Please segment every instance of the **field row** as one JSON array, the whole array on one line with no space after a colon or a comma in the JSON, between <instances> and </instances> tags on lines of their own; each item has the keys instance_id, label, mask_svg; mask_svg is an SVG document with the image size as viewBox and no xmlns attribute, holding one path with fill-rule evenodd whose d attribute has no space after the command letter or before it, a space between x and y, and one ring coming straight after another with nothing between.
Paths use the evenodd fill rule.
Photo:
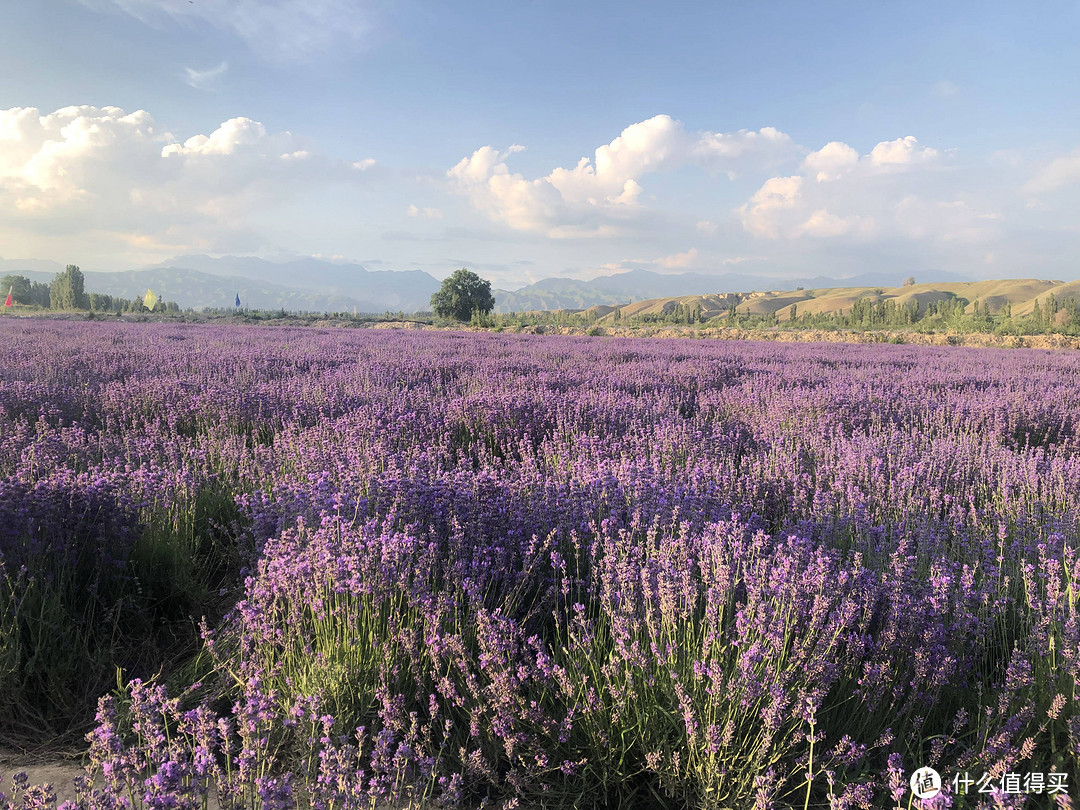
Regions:
<instances>
[{"instance_id":1,"label":"field row","mask_svg":"<svg viewBox=\"0 0 1080 810\"><path fill-rule=\"evenodd\" d=\"M0 392L0 735L9 740L88 738L105 789L84 804L102 808L121 795L144 807L203 800L212 791L239 807L370 807L391 801L438 807L518 800L525 806L909 807L911 771L928 764L942 773L1067 773L1075 790L1080 737L1077 587L1080 528L1080 355L1021 350L573 338L477 333L1 321ZM1023 806L1021 797L955 796L950 785L934 807Z\"/></svg>"}]
</instances>

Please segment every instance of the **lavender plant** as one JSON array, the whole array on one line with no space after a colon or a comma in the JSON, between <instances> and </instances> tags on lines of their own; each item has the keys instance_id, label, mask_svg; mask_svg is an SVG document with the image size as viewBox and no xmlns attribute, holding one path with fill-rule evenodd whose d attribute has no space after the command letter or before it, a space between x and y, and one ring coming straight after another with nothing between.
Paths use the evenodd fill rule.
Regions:
<instances>
[{"instance_id":1,"label":"lavender plant","mask_svg":"<svg viewBox=\"0 0 1080 810\"><path fill-rule=\"evenodd\" d=\"M523 806L816 807L915 807L906 781L921 764L949 773L1065 773L1076 789L1080 721L1074 705L1080 671L1077 586L1080 529L1079 358L1063 353L879 346L787 345L194 326L190 325L0 323L11 349L0 370L0 504L6 504L0 615L0 678L17 679L26 656L28 582L73 594L49 625L77 635L86 620L104 634L105 603L80 601L73 583L106 582L114 604L157 610L155 623L108 625L131 646L203 612L202 644L155 681L150 668L99 707L80 807L286 807L469 806L496 801ZM42 677L60 674L60 632L38 634ZM934 806L1009 806L1009 796L956 795L950 784ZM16 699L0 714L0 727L16 727ZM103 670L121 656L111 647L96 664ZM23 682L20 695L44 695L38 683ZM69 661L68 679L92 665Z\"/></svg>"}]
</instances>

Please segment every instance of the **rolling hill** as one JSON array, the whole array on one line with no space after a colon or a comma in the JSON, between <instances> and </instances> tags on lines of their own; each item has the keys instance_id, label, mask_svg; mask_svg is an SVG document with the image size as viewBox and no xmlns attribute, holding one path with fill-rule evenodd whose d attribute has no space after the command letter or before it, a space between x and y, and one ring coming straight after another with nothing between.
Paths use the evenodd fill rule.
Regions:
<instances>
[{"instance_id":1,"label":"rolling hill","mask_svg":"<svg viewBox=\"0 0 1080 810\"><path fill-rule=\"evenodd\" d=\"M740 312L761 315L776 313L779 320L787 319L794 304L799 314L826 314L847 311L861 298L874 302L891 299L901 306L914 299L923 307L934 300L963 299L969 312L977 300L997 315L1008 302L1015 316L1029 315L1038 300L1042 306L1052 293L1059 301L1080 297L1080 281L1017 279L975 281L940 271L927 270L916 274L927 282L902 287L900 274L870 273L847 279L824 277L781 280L746 274L662 274L640 269L583 281L553 276L513 291L493 290L497 312L553 311L584 312L605 322L621 316L664 315L680 304L700 308L705 319L722 315L736 305ZM428 308L431 295L439 289L440 282L424 271L370 271L358 264L341 264L308 257L278 262L250 257L190 255L139 270L115 272L85 271L86 291L128 298L140 297L149 289L184 308L230 308L237 293L245 307L297 311L417 312ZM0 274L17 273L47 284L63 266L46 260L0 260Z\"/></svg>"},{"instance_id":2,"label":"rolling hill","mask_svg":"<svg viewBox=\"0 0 1080 810\"><path fill-rule=\"evenodd\" d=\"M715 275L698 273L664 274L640 269L614 275L603 276L587 281L564 278L548 278L512 292L495 290L496 312L531 311L569 309L581 310L598 305L616 305L665 297L711 294L736 293L773 289L817 289L842 286L863 287L899 286L904 274L884 273L870 273L847 279L839 279L821 276L810 278L779 279L745 274L727 274ZM964 282L970 279L941 271L927 271L919 274L939 282Z\"/></svg>"},{"instance_id":3,"label":"rolling hill","mask_svg":"<svg viewBox=\"0 0 1080 810\"><path fill-rule=\"evenodd\" d=\"M890 299L901 307L914 300L924 309L931 301L960 300L966 312L973 313L976 302L995 316L1008 304L1013 315L1023 317L1031 314L1037 302L1045 309L1052 295L1059 304L1072 299L1080 303L1080 281L1069 282L1029 279L1008 279L967 282L923 283L906 286L876 287L867 286L737 293L725 293L657 298L627 303L618 308L618 317L669 315L678 305L701 308L703 319L725 316L734 306L741 313L755 315L776 314L779 321L790 317L793 304L799 314L838 314L850 311L857 300L867 299L873 303ZM615 322L615 307L602 308L572 310L596 315L601 323Z\"/></svg>"}]
</instances>

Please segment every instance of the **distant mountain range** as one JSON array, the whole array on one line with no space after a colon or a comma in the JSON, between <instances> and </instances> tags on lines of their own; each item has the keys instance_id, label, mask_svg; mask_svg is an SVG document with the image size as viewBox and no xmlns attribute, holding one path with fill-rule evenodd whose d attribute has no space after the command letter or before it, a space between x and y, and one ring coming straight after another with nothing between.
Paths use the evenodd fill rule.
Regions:
<instances>
[{"instance_id":1,"label":"distant mountain range","mask_svg":"<svg viewBox=\"0 0 1080 810\"><path fill-rule=\"evenodd\" d=\"M299 311L414 312L428 308L431 295L440 288L440 282L424 271L370 271L358 264L339 264L308 257L279 263L252 257L187 255L139 270L115 272L84 272L87 291L129 298L141 296L150 288L162 299L176 302L183 308L229 308L238 293L245 307ZM664 297L774 290L817 289L835 287L892 287L900 285L905 273L871 273L844 279L825 277L782 279L743 274L712 275L700 273L660 274L644 269L582 281L555 276L513 291L493 290L497 312L590 308L599 305L613 305ZM0 274L17 273L36 281L49 282L64 266L45 260L0 260ZM919 282L964 282L972 279L942 271L927 270L914 273Z\"/></svg>"},{"instance_id":2,"label":"distant mountain range","mask_svg":"<svg viewBox=\"0 0 1080 810\"><path fill-rule=\"evenodd\" d=\"M599 305L615 305L653 299L693 295L776 290L815 289L835 287L898 287L907 274L893 273L870 273L846 279L825 277L782 279L743 274L710 275L698 273L663 274L641 269L582 281L565 278L548 278L513 292L495 291L496 312L568 309L582 309ZM961 282L973 279L941 271L925 271L918 274L920 281L947 282Z\"/></svg>"},{"instance_id":3,"label":"distant mountain range","mask_svg":"<svg viewBox=\"0 0 1080 810\"><path fill-rule=\"evenodd\" d=\"M140 270L113 272L83 271L86 291L128 298L141 297L150 288L162 299L176 302L182 308L231 308L238 294L244 307L298 311L352 311L379 313L390 311L413 312L427 307L432 294L440 288L440 282L423 271L369 271L357 264L336 264L315 259L304 259L281 263L246 257L183 256ZM34 281L49 282L64 266L37 260L0 260L0 274L17 273Z\"/></svg>"}]
</instances>

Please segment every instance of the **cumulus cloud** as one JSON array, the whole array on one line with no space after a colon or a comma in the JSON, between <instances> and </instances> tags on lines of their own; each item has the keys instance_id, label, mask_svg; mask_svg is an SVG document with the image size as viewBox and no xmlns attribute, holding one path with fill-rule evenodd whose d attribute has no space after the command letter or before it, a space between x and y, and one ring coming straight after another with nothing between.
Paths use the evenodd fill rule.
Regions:
<instances>
[{"instance_id":1,"label":"cumulus cloud","mask_svg":"<svg viewBox=\"0 0 1080 810\"><path fill-rule=\"evenodd\" d=\"M184 81L190 86L196 89L204 90L213 88L217 82L228 70L228 63L223 60L220 64L213 68L201 71L186 67L183 68L184 74Z\"/></svg>"},{"instance_id":2,"label":"cumulus cloud","mask_svg":"<svg viewBox=\"0 0 1080 810\"><path fill-rule=\"evenodd\" d=\"M87 7L99 11L117 11L131 15L151 25L159 26L171 22L202 23L230 31L241 38L257 54L293 60L306 58L324 51L340 42L353 44L364 41L372 26L370 5L358 0L198 0L194 2L162 2L158 0L81 0Z\"/></svg>"},{"instance_id":3,"label":"cumulus cloud","mask_svg":"<svg viewBox=\"0 0 1080 810\"><path fill-rule=\"evenodd\" d=\"M805 159L804 164L807 169L816 176L817 181L824 182L836 179L852 169L858 164L859 156L857 151L845 143L835 141L827 144L819 150L808 155Z\"/></svg>"},{"instance_id":4,"label":"cumulus cloud","mask_svg":"<svg viewBox=\"0 0 1080 810\"><path fill-rule=\"evenodd\" d=\"M719 230L719 224L709 220L701 220L696 223L696 229L701 233L710 236L716 235Z\"/></svg>"},{"instance_id":5,"label":"cumulus cloud","mask_svg":"<svg viewBox=\"0 0 1080 810\"><path fill-rule=\"evenodd\" d=\"M801 203L801 196L804 178L800 176L772 177L751 197L750 201L738 209L744 228L755 235L773 238L780 237L780 225L783 213L798 209Z\"/></svg>"},{"instance_id":6,"label":"cumulus cloud","mask_svg":"<svg viewBox=\"0 0 1080 810\"><path fill-rule=\"evenodd\" d=\"M248 245L253 241L249 215L293 197L298 191L349 177L349 167L321 156L290 132L268 133L261 123L243 117L227 120L211 133L195 135L181 142L143 109L129 114L117 107L74 106L43 114L35 108L0 109L0 218L13 234L95 234L96 242L148 249L154 245L204 245L206 240L236 238Z\"/></svg>"},{"instance_id":7,"label":"cumulus cloud","mask_svg":"<svg viewBox=\"0 0 1080 810\"><path fill-rule=\"evenodd\" d=\"M870 153L870 163L875 166L908 166L932 161L937 158L939 153L933 148L920 146L916 138L911 135L891 141L878 143Z\"/></svg>"},{"instance_id":8,"label":"cumulus cloud","mask_svg":"<svg viewBox=\"0 0 1080 810\"><path fill-rule=\"evenodd\" d=\"M680 122L664 114L628 126L616 139L596 149L592 158L582 157L573 168L556 167L547 175L532 180L510 170L507 159L524 148L516 145L502 152L490 146L481 147L446 173L454 190L468 197L476 208L513 229L544 234L553 238L609 236L618 234L621 226L639 214L643 189L640 181L647 175L693 164L712 172L733 172L748 166L772 164L795 152L790 137L768 126L759 131L742 130L730 133L686 132Z\"/></svg>"},{"instance_id":9,"label":"cumulus cloud","mask_svg":"<svg viewBox=\"0 0 1080 810\"><path fill-rule=\"evenodd\" d=\"M967 239L986 234L993 226L994 213L957 195L962 192L939 181L937 167L943 155L936 149L920 145L913 135L878 143L868 154L860 156L855 149L837 140L806 156L802 164L803 174L770 178L736 212L745 230L755 236L774 240L805 237L820 239L848 238L863 241L883 236L913 238Z\"/></svg>"}]
</instances>

